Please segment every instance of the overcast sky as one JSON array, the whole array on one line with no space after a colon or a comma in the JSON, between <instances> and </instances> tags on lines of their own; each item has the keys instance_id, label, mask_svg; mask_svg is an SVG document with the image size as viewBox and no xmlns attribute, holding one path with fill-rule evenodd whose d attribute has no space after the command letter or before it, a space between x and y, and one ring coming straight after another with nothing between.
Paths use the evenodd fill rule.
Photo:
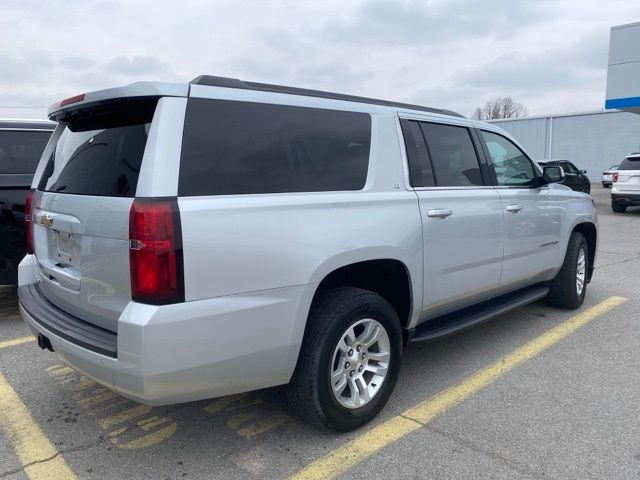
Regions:
<instances>
[{"instance_id":1,"label":"overcast sky","mask_svg":"<svg viewBox=\"0 0 640 480\"><path fill-rule=\"evenodd\" d=\"M604 102L609 34L611 26L640 20L640 0L587 1L583 0L530 1L504 0L358 0L200 1L116 1L66 0L60 1L0 0L0 107L45 107L60 99L79 93L144 80L187 81L202 73L355 94L453 109L467 115L494 95L510 96L528 106L529 115L602 109ZM0 108L0 116L41 116L44 110L25 108Z\"/></svg>"}]
</instances>

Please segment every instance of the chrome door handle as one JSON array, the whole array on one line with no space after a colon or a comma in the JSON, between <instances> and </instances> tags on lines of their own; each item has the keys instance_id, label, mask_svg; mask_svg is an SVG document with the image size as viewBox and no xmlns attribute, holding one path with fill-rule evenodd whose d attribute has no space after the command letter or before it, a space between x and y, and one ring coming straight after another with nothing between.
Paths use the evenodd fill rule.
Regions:
<instances>
[{"instance_id":1,"label":"chrome door handle","mask_svg":"<svg viewBox=\"0 0 640 480\"><path fill-rule=\"evenodd\" d=\"M514 205L510 205L506 207L506 209L507 211L513 213L517 213L524 209L523 205L515 204Z\"/></svg>"},{"instance_id":2,"label":"chrome door handle","mask_svg":"<svg viewBox=\"0 0 640 480\"><path fill-rule=\"evenodd\" d=\"M445 218L452 215L452 210L448 209L433 209L427 211L427 215L428 217L437 218Z\"/></svg>"}]
</instances>

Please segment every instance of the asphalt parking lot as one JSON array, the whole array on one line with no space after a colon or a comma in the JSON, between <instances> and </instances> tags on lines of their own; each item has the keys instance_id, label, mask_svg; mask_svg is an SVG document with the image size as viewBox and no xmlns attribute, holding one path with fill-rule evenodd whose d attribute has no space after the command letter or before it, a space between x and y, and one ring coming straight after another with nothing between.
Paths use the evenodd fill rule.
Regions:
<instances>
[{"instance_id":1,"label":"asphalt parking lot","mask_svg":"<svg viewBox=\"0 0 640 480\"><path fill-rule=\"evenodd\" d=\"M403 368L396 390L381 416L364 429L343 436L321 431L292 418L280 388L169 407L151 408L123 398L85 378L60 363L55 354L39 350L17 312L15 292L6 289L0 292L0 479L47 478L225 478L325 478L335 476L354 478L640 478L640 292L640 207L621 215L610 212L609 190L594 184L592 192L598 203L600 237L596 273L588 290L585 305L578 311L557 310L539 302L461 334L437 342L411 345L405 352Z\"/></svg>"}]
</instances>

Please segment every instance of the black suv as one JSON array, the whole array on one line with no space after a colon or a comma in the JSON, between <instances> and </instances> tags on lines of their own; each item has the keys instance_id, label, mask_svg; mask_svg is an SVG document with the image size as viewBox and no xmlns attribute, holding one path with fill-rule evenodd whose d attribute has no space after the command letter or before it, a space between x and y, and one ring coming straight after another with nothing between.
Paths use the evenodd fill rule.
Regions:
<instances>
[{"instance_id":1,"label":"black suv","mask_svg":"<svg viewBox=\"0 0 640 480\"><path fill-rule=\"evenodd\" d=\"M0 285L17 283L17 266L26 253L24 241L25 209L25 201L32 182L32 178L42 153L56 124L48 121L22 120L0 120Z\"/></svg>"},{"instance_id":2,"label":"black suv","mask_svg":"<svg viewBox=\"0 0 640 480\"><path fill-rule=\"evenodd\" d=\"M590 193L591 186L590 181L586 175L586 170L580 170L571 162L567 160L549 160L547 161L543 161L537 162L542 166L559 166L563 168L565 175L565 180L559 183L561 183L575 191Z\"/></svg>"}]
</instances>

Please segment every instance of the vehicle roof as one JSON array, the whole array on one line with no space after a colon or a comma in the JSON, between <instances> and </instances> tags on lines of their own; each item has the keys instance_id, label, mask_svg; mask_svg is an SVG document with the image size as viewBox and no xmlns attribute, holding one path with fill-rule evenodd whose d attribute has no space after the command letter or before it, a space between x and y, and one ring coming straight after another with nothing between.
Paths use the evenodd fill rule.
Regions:
<instances>
[{"instance_id":1,"label":"vehicle roof","mask_svg":"<svg viewBox=\"0 0 640 480\"><path fill-rule=\"evenodd\" d=\"M393 107L460 117L464 118L464 116L450 110L404 103L338 93L287 86L246 81L233 78L205 75L200 75L191 81L190 84L198 85L270 92L321 98Z\"/></svg>"},{"instance_id":2,"label":"vehicle roof","mask_svg":"<svg viewBox=\"0 0 640 480\"><path fill-rule=\"evenodd\" d=\"M124 86L89 92L74 98L70 97L71 102L63 105L59 102L50 106L48 110L49 119L56 120L62 118L70 111L89 107L93 104L99 104L121 98L173 96L180 97L186 97L190 95L191 86L226 88L240 90L246 90L312 97L388 107L424 113L425 112L468 120L462 115L450 110L417 105L337 93L286 86L244 81L238 79L206 75L202 75L187 83L143 82L137 82Z\"/></svg>"},{"instance_id":3,"label":"vehicle roof","mask_svg":"<svg viewBox=\"0 0 640 480\"><path fill-rule=\"evenodd\" d=\"M13 130L17 129L32 130L44 130L51 131L55 129L56 124L48 120L28 119L16 119L0 118L0 130L4 130L9 129Z\"/></svg>"},{"instance_id":4,"label":"vehicle roof","mask_svg":"<svg viewBox=\"0 0 640 480\"><path fill-rule=\"evenodd\" d=\"M640 153L634 153L632 154L628 155L624 158L629 159L640 159Z\"/></svg>"}]
</instances>

